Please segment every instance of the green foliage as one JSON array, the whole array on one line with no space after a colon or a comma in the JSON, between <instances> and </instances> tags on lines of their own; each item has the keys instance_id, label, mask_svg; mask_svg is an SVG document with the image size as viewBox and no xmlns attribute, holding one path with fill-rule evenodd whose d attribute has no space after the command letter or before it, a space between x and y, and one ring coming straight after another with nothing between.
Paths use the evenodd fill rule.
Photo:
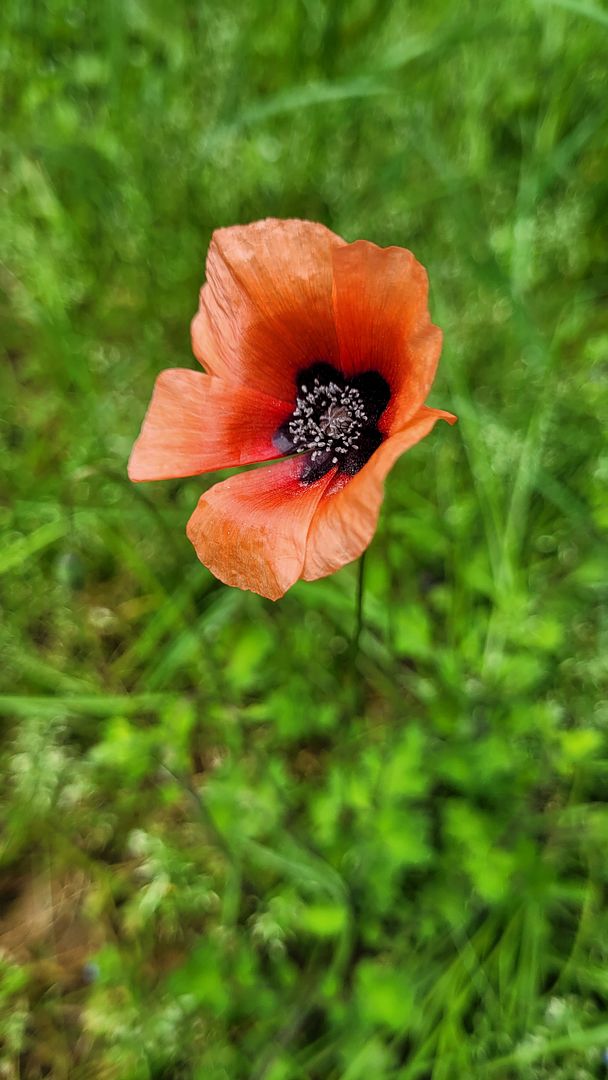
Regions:
<instances>
[{"instance_id":1,"label":"green foliage","mask_svg":"<svg viewBox=\"0 0 608 1080\"><path fill-rule=\"evenodd\" d=\"M6 0L0 21L0 76L3 107L0 298L3 363L2 490L0 752L0 1076L24 1079L100 1076L109 1080L485 1080L590 1080L601 1075L608 1038L608 875L605 546L608 463L601 422L606 410L605 232L608 208L605 71L608 18L602 5L572 0L451 4L444 0L217 4ZM346 237L409 246L430 270L432 313L445 332L444 357L431 402L459 413L458 427L441 426L395 466L367 567L364 625L356 660L350 651L357 569L295 588L277 605L220 586L196 561L183 529L199 494L215 477L137 487L126 480L126 461L158 370L192 364L188 332L212 228L268 215L320 219Z\"/></svg>"}]
</instances>

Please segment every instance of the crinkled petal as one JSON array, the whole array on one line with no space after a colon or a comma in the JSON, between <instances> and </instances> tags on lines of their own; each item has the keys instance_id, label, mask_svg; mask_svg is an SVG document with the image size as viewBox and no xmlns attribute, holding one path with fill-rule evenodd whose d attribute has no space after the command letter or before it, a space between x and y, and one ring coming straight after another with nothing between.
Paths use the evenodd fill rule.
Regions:
<instances>
[{"instance_id":1,"label":"crinkled petal","mask_svg":"<svg viewBox=\"0 0 608 1080\"><path fill-rule=\"evenodd\" d=\"M291 458L270 466L235 475L213 487L202 496L188 524L187 532L200 560L217 577L226 584L255 592L273 600L280 598L301 576L306 552L306 541L311 521L324 491L333 478L334 470L315 483L303 484L300 479L302 459Z\"/></svg>"},{"instance_id":2,"label":"crinkled petal","mask_svg":"<svg viewBox=\"0 0 608 1080\"><path fill-rule=\"evenodd\" d=\"M456 417L447 412L423 406L405 428L385 440L362 469L351 479L336 477L334 482L328 486L320 501L310 527L302 576L307 580L314 580L330 574L360 556L370 543L374 534L383 497L385 477L399 456L429 433L439 418L454 424Z\"/></svg>"},{"instance_id":3,"label":"crinkled petal","mask_svg":"<svg viewBox=\"0 0 608 1080\"><path fill-rule=\"evenodd\" d=\"M428 310L428 281L426 272L410 251L397 247L382 248L362 240L332 249L334 276L334 306L341 367L348 376L371 370L381 372L391 388L391 401L380 422L381 431L390 434L401 429L418 411L428 395L435 373L441 350L442 334L431 322Z\"/></svg>"},{"instance_id":4,"label":"crinkled petal","mask_svg":"<svg viewBox=\"0 0 608 1080\"><path fill-rule=\"evenodd\" d=\"M128 469L131 480L142 481L182 477L271 459L281 456L272 443L272 435L289 414L289 406L249 388L238 386L200 372L183 369L170 369L162 372L157 378L151 401L138 438L132 450Z\"/></svg>"},{"instance_id":5,"label":"crinkled petal","mask_svg":"<svg viewBox=\"0 0 608 1080\"><path fill-rule=\"evenodd\" d=\"M201 291L199 311L192 322L192 342L195 355L208 371L291 402L295 399L295 373L320 359L337 365L338 351L332 301L332 253L345 242L321 224L297 220L268 219L247 225L215 230L210 245L206 270L207 282Z\"/></svg>"}]
</instances>

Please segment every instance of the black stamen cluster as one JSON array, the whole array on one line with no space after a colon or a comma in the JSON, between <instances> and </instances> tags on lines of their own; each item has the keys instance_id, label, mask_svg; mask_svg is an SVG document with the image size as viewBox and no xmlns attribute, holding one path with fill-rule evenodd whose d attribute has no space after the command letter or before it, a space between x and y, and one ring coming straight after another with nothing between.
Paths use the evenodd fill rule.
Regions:
<instances>
[{"instance_id":1,"label":"black stamen cluster","mask_svg":"<svg viewBox=\"0 0 608 1080\"><path fill-rule=\"evenodd\" d=\"M383 436L376 426L390 399L390 389L387 382L378 372L368 371L349 379L327 362L316 362L298 374L296 405L292 414L275 433L273 440L274 446L285 454L297 453L305 455L301 479L308 483L318 480L331 469L337 467L339 472L352 476L360 470L380 444Z\"/></svg>"}]
</instances>

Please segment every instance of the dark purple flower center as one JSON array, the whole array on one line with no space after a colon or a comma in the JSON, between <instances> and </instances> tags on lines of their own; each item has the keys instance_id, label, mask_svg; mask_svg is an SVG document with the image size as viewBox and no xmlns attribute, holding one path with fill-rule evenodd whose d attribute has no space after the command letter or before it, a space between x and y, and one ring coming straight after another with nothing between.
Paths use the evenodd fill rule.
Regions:
<instances>
[{"instance_id":1,"label":"dark purple flower center","mask_svg":"<svg viewBox=\"0 0 608 1080\"><path fill-rule=\"evenodd\" d=\"M383 438L377 424L390 399L390 389L385 379L377 372L369 371L348 379L329 363L317 362L300 372L297 378L297 392L295 410L274 434L273 444L285 454L306 454L300 479L308 483L320 478L331 469L337 467L340 472L351 476L360 470L380 444Z\"/></svg>"}]
</instances>

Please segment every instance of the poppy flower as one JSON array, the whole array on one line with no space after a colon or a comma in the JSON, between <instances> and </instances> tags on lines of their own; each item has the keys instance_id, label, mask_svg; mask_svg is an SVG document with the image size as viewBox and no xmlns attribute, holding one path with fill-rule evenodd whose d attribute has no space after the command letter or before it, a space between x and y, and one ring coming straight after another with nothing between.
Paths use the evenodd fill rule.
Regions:
<instances>
[{"instance_id":1,"label":"poppy flower","mask_svg":"<svg viewBox=\"0 0 608 1080\"><path fill-rule=\"evenodd\" d=\"M384 249L363 240L348 243L319 223L272 219L217 230L212 236L198 312L192 323L193 352L206 372L170 368L159 375L143 426L130 458L129 475L134 482L173 478L274 460L273 464L231 476L203 493L186 529L199 558L221 581L277 600L299 579L312 580L327 576L363 553L375 533L386 475L399 456L430 432L438 418L454 423L454 415L425 405L440 356L442 334L429 318L427 273L410 252L395 246Z\"/></svg>"}]
</instances>

